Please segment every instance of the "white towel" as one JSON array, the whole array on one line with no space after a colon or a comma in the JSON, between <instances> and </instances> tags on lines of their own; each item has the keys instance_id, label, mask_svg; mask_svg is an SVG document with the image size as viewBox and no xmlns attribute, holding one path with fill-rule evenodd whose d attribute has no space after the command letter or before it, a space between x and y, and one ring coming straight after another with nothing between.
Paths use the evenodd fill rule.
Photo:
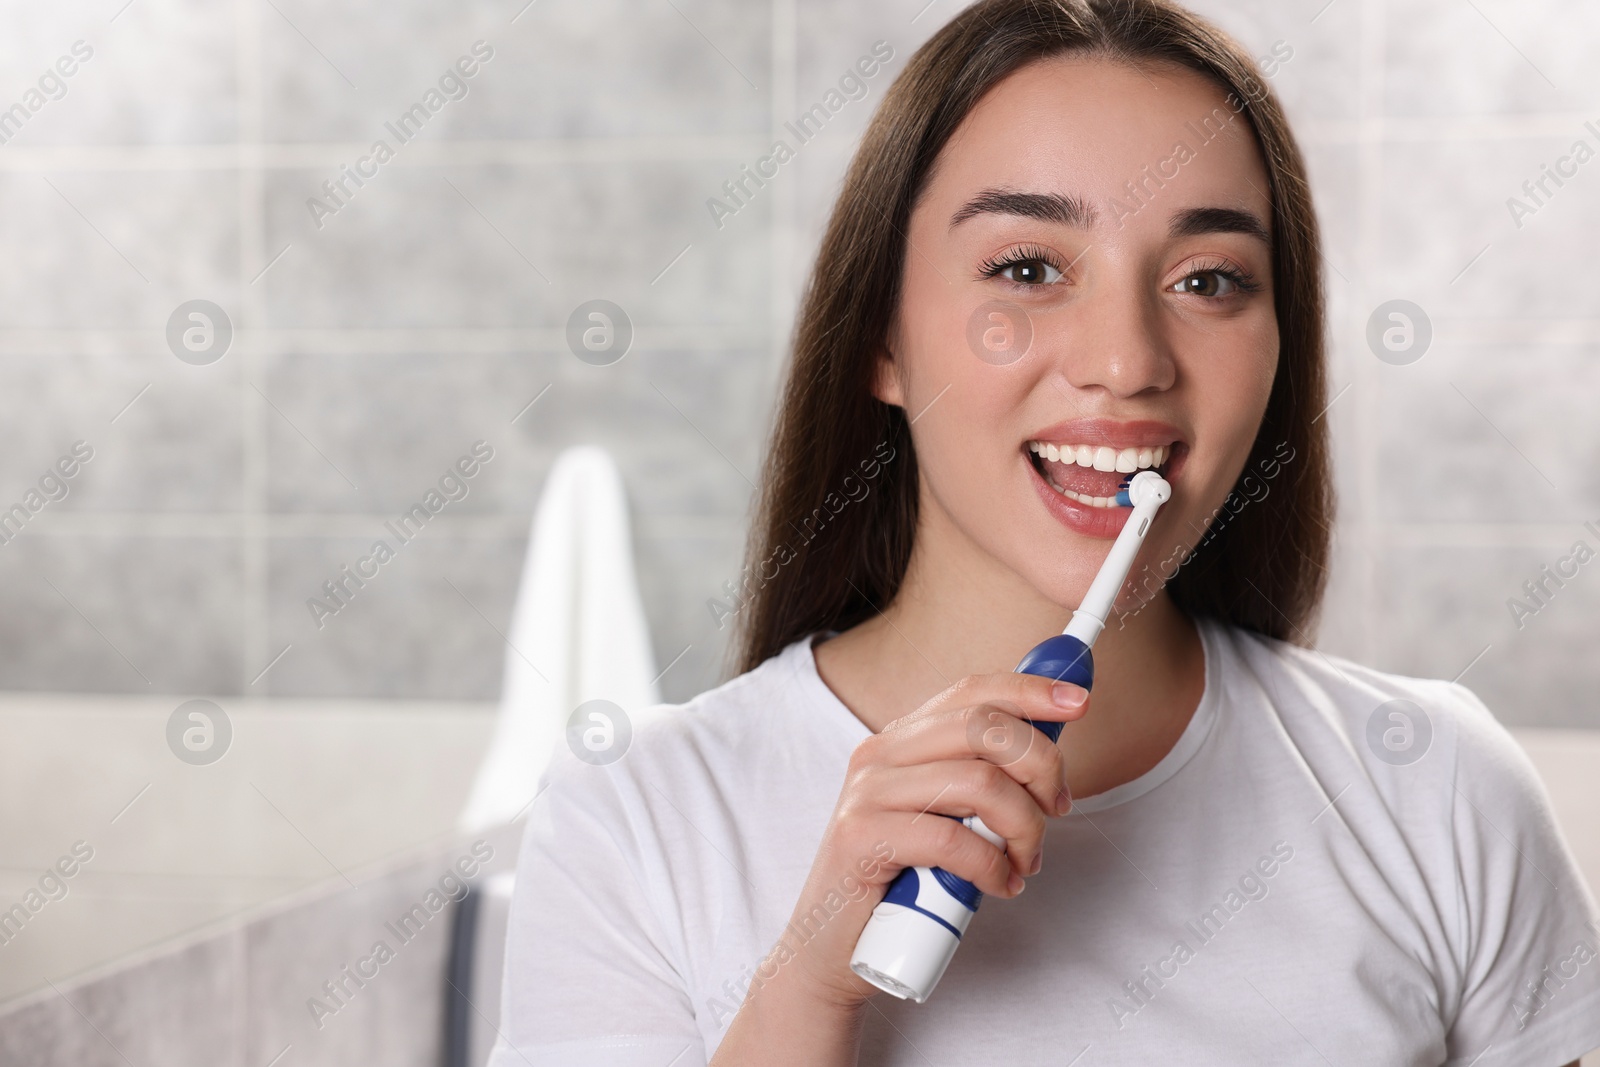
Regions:
<instances>
[{"instance_id":1,"label":"white towel","mask_svg":"<svg viewBox=\"0 0 1600 1067\"><path fill-rule=\"evenodd\" d=\"M460 820L463 830L476 831L510 821L528 806L556 746L566 744L567 721L580 704L597 698L612 701L625 712L634 730L651 716L660 699L647 625L636 583L626 499L618 468L604 448L586 445L569 448L555 460L535 515L508 638L501 704L495 731Z\"/></svg>"}]
</instances>

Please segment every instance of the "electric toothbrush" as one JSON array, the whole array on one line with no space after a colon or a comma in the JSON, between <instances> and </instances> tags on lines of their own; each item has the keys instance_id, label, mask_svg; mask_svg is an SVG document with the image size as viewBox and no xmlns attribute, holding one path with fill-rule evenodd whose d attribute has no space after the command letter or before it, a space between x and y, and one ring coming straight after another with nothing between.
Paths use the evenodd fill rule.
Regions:
<instances>
[{"instance_id":1,"label":"electric toothbrush","mask_svg":"<svg viewBox=\"0 0 1600 1067\"><path fill-rule=\"evenodd\" d=\"M851 970L875 986L900 998L922 1003L930 996L949 963L983 896L973 884L938 867L907 867L896 876L862 932L851 958ZM1040 643L1023 658L1016 671L1073 683L1089 690L1093 681L1092 646L1103 629L1156 512L1171 496L1171 485L1150 469L1137 473L1115 498L1118 504L1133 510L1065 631ZM975 815L960 820L986 840L1003 849L1005 842ZM1031 723L1053 743L1059 738L1064 723L1047 721Z\"/></svg>"}]
</instances>

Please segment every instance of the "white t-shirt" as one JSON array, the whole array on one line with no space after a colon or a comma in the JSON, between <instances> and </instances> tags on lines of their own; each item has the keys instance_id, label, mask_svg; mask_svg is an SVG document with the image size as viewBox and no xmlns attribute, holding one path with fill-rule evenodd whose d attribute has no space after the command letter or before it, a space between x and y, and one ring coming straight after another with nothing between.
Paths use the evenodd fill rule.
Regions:
<instances>
[{"instance_id":1,"label":"white t-shirt","mask_svg":"<svg viewBox=\"0 0 1600 1067\"><path fill-rule=\"evenodd\" d=\"M988 1063L1101 1065L1295 1063L1556 1067L1600 1046L1600 913L1554 823L1546 793L1522 750L1468 689L1386 674L1219 624L1201 623L1206 675L1203 698L1173 750L1142 777L1077 802L1069 816L1049 821L1044 867L1018 899L986 899L937 990L924 1006L876 995L867 1011L859 1063L927 1067ZM725 1034L758 964L783 934L835 804L851 750L870 733L820 679L808 639L644 726L618 762L595 767L562 750L529 817L511 910L501 1032L491 1067L702 1067Z\"/></svg>"}]
</instances>

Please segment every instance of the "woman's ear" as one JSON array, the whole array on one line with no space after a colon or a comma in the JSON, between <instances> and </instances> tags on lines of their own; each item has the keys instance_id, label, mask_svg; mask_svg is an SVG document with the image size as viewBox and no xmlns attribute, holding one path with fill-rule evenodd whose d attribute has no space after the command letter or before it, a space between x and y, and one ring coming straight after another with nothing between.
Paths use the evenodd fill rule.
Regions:
<instances>
[{"instance_id":1,"label":"woman's ear","mask_svg":"<svg viewBox=\"0 0 1600 1067\"><path fill-rule=\"evenodd\" d=\"M880 345L874 357L873 378L871 388L872 394L883 403L904 408L904 393L900 379L899 368L893 354L886 343Z\"/></svg>"}]
</instances>

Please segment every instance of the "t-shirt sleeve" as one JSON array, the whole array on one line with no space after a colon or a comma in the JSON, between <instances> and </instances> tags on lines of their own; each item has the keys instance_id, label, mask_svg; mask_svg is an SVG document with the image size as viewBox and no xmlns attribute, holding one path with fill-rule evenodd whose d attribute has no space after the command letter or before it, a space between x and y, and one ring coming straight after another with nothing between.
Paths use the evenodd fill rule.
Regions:
<instances>
[{"instance_id":1,"label":"t-shirt sleeve","mask_svg":"<svg viewBox=\"0 0 1600 1067\"><path fill-rule=\"evenodd\" d=\"M510 907L499 1034L488 1067L702 1067L707 1060L686 987L647 893L627 799L614 776L625 773L619 765L593 766L563 755L551 767L546 787L530 808Z\"/></svg>"},{"instance_id":2,"label":"t-shirt sleeve","mask_svg":"<svg viewBox=\"0 0 1600 1067\"><path fill-rule=\"evenodd\" d=\"M1561 1067L1600 1046L1600 914L1555 821L1550 801L1531 761L1508 732L1469 689L1451 685L1457 715L1452 823L1458 878L1457 956L1462 979L1459 1005L1447 1035L1448 1067Z\"/></svg>"}]
</instances>

